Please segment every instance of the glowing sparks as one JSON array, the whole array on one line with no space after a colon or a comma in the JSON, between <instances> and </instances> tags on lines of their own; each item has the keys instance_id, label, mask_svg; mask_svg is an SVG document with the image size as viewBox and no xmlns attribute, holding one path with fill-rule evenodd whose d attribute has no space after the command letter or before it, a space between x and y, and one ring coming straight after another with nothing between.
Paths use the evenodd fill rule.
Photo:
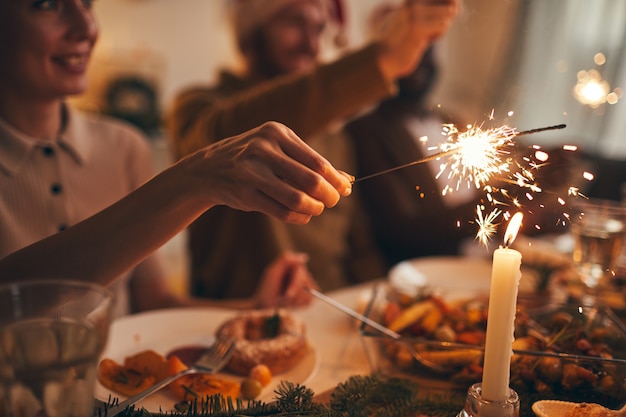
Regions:
<instances>
[{"instance_id":1,"label":"glowing sparks","mask_svg":"<svg viewBox=\"0 0 626 417\"><path fill-rule=\"evenodd\" d=\"M594 178L594 174L586 171L583 174L583 178L588 181L592 181Z\"/></svg>"},{"instance_id":2,"label":"glowing sparks","mask_svg":"<svg viewBox=\"0 0 626 417\"><path fill-rule=\"evenodd\" d=\"M454 125L444 125L444 131L449 139L438 147L440 154L445 155L436 178L445 177L449 182L442 192L443 196L462 187L482 189L485 193L486 200L494 207L513 207L521 211L523 203L518 196L511 192L510 188L526 190L519 194L529 202L534 201L534 193L542 192L542 188L536 183L534 172L548 161L550 155L535 146L531 155L518 157L513 139L519 134L515 129L506 125L491 129L483 129L477 126L469 126L467 131L459 133ZM502 214L508 218L509 213L500 209L494 209L486 215L486 207L477 206L477 222L478 228L476 239L486 245L498 229L494 221Z\"/></svg>"},{"instance_id":3,"label":"glowing sparks","mask_svg":"<svg viewBox=\"0 0 626 417\"><path fill-rule=\"evenodd\" d=\"M581 196L584 197L584 196L581 192L580 194L579 188L571 186L571 187L568 188L568 196L577 197Z\"/></svg>"},{"instance_id":4,"label":"glowing sparks","mask_svg":"<svg viewBox=\"0 0 626 417\"><path fill-rule=\"evenodd\" d=\"M449 139L440 145L441 153L451 153L448 159L441 164L437 179L445 174L452 183L450 187L458 189L465 184L479 188L487 184L492 177L503 172L508 172L510 167L508 146L512 146L512 140L516 134L515 128L504 126L494 129L483 130L479 127L473 125L465 132L459 133L454 125L447 125L444 127Z\"/></svg>"},{"instance_id":5,"label":"glowing sparks","mask_svg":"<svg viewBox=\"0 0 626 417\"><path fill-rule=\"evenodd\" d=\"M477 215L476 222L479 228L475 238L480 241L483 245L487 246L489 242L493 236L497 231L497 225L495 221L499 216L503 212L496 208L489 213L485 216L483 216L483 209L479 206L477 206Z\"/></svg>"},{"instance_id":6,"label":"glowing sparks","mask_svg":"<svg viewBox=\"0 0 626 417\"><path fill-rule=\"evenodd\" d=\"M513 139L520 134L533 133L544 129L537 129L519 133L513 128L506 125L490 129L484 129L470 124L465 132L459 132L454 125L445 125L443 132L448 139L435 149L439 152L429 157L440 161L440 166L436 178L444 178L449 182L442 192L444 196L463 187L481 189L485 194L485 204L490 204L490 208L483 205L477 205L475 222L478 227L475 239L486 246L498 230L496 221L501 214L507 220L511 215L507 207L520 211L535 200L535 194L543 192L542 187L536 182L536 172L543 166L549 163L549 153L542 150L540 146L530 146L529 155L519 155L520 148ZM582 196L576 187L569 187L568 195L577 197ZM576 151L576 146L566 145L564 149L570 151ZM565 205L565 200L559 197L555 200L561 206ZM536 224L535 229L540 230L540 226Z\"/></svg>"},{"instance_id":7,"label":"glowing sparks","mask_svg":"<svg viewBox=\"0 0 626 417\"><path fill-rule=\"evenodd\" d=\"M445 140L440 144L428 147L430 154L424 158L380 171L355 179L353 183L365 180L419 164L435 161L440 165L435 179L443 180L444 186L441 192L443 196L458 191L462 188L482 190L484 194L480 205L476 206L476 216L475 223L479 226L475 238L486 246L497 231L498 225L494 222L501 214L505 220L513 216L507 208L514 208L517 212L525 209L532 214L532 207L546 208L543 202L535 199L535 194L544 192L536 179L536 172L543 166L548 164L550 155L537 145L529 146L529 155L522 155L523 147L513 141L518 136L565 128L564 124L545 127L517 132L515 128L505 125L500 127L485 129L480 126L468 125L466 131L460 132L454 124L443 125L442 134ZM569 187L568 196L578 197L582 195L576 187ZM567 151L576 151L576 146L566 145L562 148ZM593 179L593 175L585 172L583 176L589 180ZM565 206L565 200L559 197L557 201L561 206ZM425 194L416 186L420 198L425 198ZM424 136L419 139L425 145L429 138ZM562 218L569 219L569 215L565 211ZM538 225L534 225L538 231L542 228ZM458 219L456 227L461 227ZM493 120L493 112L489 117Z\"/></svg>"}]
</instances>

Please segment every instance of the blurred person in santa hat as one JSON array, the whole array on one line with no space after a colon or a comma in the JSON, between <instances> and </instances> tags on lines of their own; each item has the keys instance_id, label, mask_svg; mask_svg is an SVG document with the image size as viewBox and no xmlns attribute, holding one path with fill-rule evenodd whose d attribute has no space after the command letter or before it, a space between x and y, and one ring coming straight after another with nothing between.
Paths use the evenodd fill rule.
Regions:
<instances>
[{"instance_id":1,"label":"blurred person in santa hat","mask_svg":"<svg viewBox=\"0 0 626 417\"><path fill-rule=\"evenodd\" d=\"M356 164L350 142L338 127L349 118L396 93L395 80L410 73L418 64L431 43L445 34L457 12L457 0L422 0L406 1L395 7L379 36L370 43L331 62L322 63L323 44L328 28L334 28L340 39L345 22L345 6L341 1L321 0L235 0L230 3L233 30L237 47L244 61L243 71L223 70L216 85L191 87L180 93L173 103L167 122L176 156L182 157L204 146L269 120L284 123L333 164L345 171L354 172ZM280 253L293 250L309 253L309 267L322 290L328 290L365 280L379 278L384 271L382 259L373 244L367 219L359 205L357 197L353 195L304 226L294 227L277 222L264 215L217 207L204 215L190 226L188 235L191 260L192 290L197 295L215 298L247 296L255 287L259 271Z\"/></svg>"}]
</instances>

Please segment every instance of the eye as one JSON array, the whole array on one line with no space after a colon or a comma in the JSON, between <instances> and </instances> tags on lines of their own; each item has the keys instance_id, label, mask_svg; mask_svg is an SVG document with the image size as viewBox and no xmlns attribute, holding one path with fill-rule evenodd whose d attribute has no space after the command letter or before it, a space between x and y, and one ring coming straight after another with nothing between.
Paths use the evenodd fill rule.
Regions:
<instances>
[{"instance_id":1,"label":"eye","mask_svg":"<svg viewBox=\"0 0 626 417\"><path fill-rule=\"evenodd\" d=\"M44 10L54 10L58 9L59 5L57 0L40 0L35 2L34 1L33 7L37 9Z\"/></svg>"},{"instance_id":2,"label":"eye","mask_svg":"<svg viewBox=\"0 0 626 417\"><path fill-rule=\"evenodd\" d=\"M91 9L95 0L83 0L82 2L84 7L88 9Z\"/></svg>"}]
</instances>

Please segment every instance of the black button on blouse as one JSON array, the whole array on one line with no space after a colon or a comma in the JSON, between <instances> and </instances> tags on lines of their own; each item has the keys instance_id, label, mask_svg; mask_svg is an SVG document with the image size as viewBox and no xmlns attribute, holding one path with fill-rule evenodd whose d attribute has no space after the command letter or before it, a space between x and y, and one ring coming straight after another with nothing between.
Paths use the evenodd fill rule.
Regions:
<instances>
[{"instance_id":1,"label":"black button on blouse","mask_svg":"<svg viewBox=\"0 0 626 417\"><path fill-rule=\"evenodd\" d=\"M51 185L50 190L53 195L57 195L61 193L62 191L62 185L57 183Z\"/></svg>"}]
</instances>

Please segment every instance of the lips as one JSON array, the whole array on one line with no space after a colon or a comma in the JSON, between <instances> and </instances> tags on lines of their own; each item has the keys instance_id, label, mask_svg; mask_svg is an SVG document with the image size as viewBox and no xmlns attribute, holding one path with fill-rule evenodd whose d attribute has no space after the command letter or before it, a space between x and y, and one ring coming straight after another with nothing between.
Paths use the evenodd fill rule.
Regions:
<instances>
[{"instance_id":1,"label":"lips","mask_svg":"<svg viewBox=\"0 0 626 417\"><path fill-rule=\"evenodd\" d=\"M70 54L59 56L53 57L53 62L61 66L65 69L72 72L83 72L86 70L89 59L89 54L86 53L82 54Z\"/></svg>"}]
</instances>

